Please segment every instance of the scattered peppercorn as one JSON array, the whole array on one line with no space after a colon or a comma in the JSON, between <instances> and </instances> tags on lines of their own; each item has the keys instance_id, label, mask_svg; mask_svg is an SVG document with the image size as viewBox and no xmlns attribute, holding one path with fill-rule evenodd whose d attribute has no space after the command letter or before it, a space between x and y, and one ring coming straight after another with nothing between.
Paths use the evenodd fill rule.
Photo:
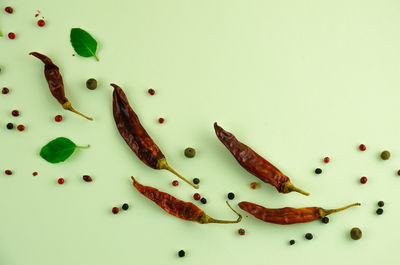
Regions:
<instances>
[{"instance_id":1,"label":"scattered peppercorn","mask_svg":"<svg viewBox=\"0 0 400 265\"><path fill-rule=\"evenodd\" d=\"M241 227L238 231L238 234L241 235L245 235L245 230L242 228Z\"/></svg>"},{"instance_id":2,"label":"scattered peppercorn","mask_svg":"<svg viewBox=\"0 0 400 265\"><path fill-rule=\"evenodd\" d=\"M351 238L354 240L359 240L362 236L362 232L359 228L355 227L351 229L350 234Z\"/></svg>"},{"instance_id":3,"label":"scattered peppercorn","mask_svg":"<svg viewBox=\"0 0 400 265\"><path fill-rule=\"evenodd\" d=\"M87 80L86 83L86 87L91 90L93 90L97 88L97 80L93 78L91 78Z\"/></svg>"},{"instance_id":4,"label":"scattered peppercorn","mask_svg":"<svg viewBox=\"0 0 400 265\"><path fill-rule=\"evenodd\" d=\"M115 214L117 214L119 212L119 208L117 207L113 207L112 209L112 213Z\"/></svg>"},{"instance_id":5,"label":"scattered peppercorn","mask_svg":"<svg viewBox=\"0 0 400 265\"><path fill-rule=\"evenodd\" d=\"M206 197L205 199L204 197L200 199L200 201L202 204L206 204L207 202Z\"/></svg>"},{"instance_id":6,"label":"scattered peppercorn","mask_svg":"<svg viewBox=\"0 0 400 265\"><path fill-rule=\"evenodd\" d=\"M305 236L306 239L309 240L313 239L313 235L311 233L307 233Z\"/></svg>"},{"instance_id":7,"label":"scattered peppercorn","mask_svg":"<svg viewBox=\"0 0 400 265\"><path fill-rule=\"evenodd\" d=\"M180 250L178 253L179 258L180 257L184 257L185 255L185 251L184 250Z\"/></svg>"},{"instance_id":8,"label":"scattered peppercorn","mask_svg":"<svg viewBox=\"0 0 400 265\"><path fill-rule=\"evenodd\" d=\"M150 95L154 95L155 94L155 90L151 88L149 90L148 88L148 92Z\"/></svg>"},{"instance_id":9,"label":"scattered peppercorn","mask_svg":"<svg viewBox=\"0 0 400 265\"><path fill-rule=\"evenodd\" d=\"M200 181L198 178L194 178L193 181L193 183L197 185L198 183L199 185Z\"/></svg>"},{"instance_id":10,"label":"scattered peppercorn","mask_svg":"<svg viewBox=\"0 0 400 265\"><path fill-rule=\"evenodd\" d=\"M383 214L383 209L382 208L378 208L376 211L377 214L379 215Z\"/></svg>"},{"instance_id":11,"label":"scattered peppercorn","mask_svg":"<svg viewBox=\"0 0 400 265\"><path fill-rule=\"evenodd\" d=\"M315 171L316 174L321 174L322 173L322 169L320 168L316 168Z\"/></svg>"},{"instance_id":12,"label":"scattered peppercorn","mask_svg":"<svg viewBox=\"0 0 400 265\"><path fill-rule=\"evenodd\" d=\"M55 118L56 123L57 122L61 122L63 119L62 115L56 115Z\"/></svg>"},{"instance_id":13,"label":"scattered peppercorn","mask_svg":"<svg viewBox=\"0 0 400 265\"><path fill-rule=\"evenodd\" d=\"M195 193L193 196L194 200L200 200L201 197L199 193Z\"/></svg>"},{"instance_id":14,"label":"scattered peppercorn","mask_svg":"<svg viewBox=\"0 0 400 265\"><path fill-rule=\"evenodd\" d=\"M178 186L179 184L178 180L174 180L172 183L173 186Z\"/></svg>"},{"instance_id":15,"label":"scattered peppercorn","mask_svg":"<svg viewBox=\"0 0 400 265\"><path fill-rule=\"evenodd\" d=\"M82 177L85 182L92 182L92 178L88 175L83 175L83 177Z\"/></svg>"},{"instance_id":16,"label":"scattered peppercorn","mask_svg":"<svg viewBox=\"0 0 400 265\"><path fill-rule=\"evenodd\" d=\"M64 183L64 179L63 178L59 178L58 180L58 184L63 184Z\"/></svg>"},{"instance_id":17,"label":"scattered peppercorn","mask_svg":"<svg viewBox=\"0 0 400 265\"><path fill-rule=\"evenodd\" d=\"M129 205L126 203L125 203L122 205L122 209L126 211L127 209L128 211Z\"/></svg>"},{"instance_id":18,"label":"scattered peppercorn","mask_svg":"<svg viewBox=\"0 0 400 265\"><path fill-rule=\"evenodd\" d=\"M2 94L8 94L9 93L9 89L7 87L3 87L2 90Z\"/></svg>"},{"instance_id":19,"label":"scattered peppercorn","mask_svg":"<svg viewBox=\"0 0 400 265\"><path fill-rule=\"evenodd\" d=\"M158 121L160 124L164 123L165 119L164 121L164 118L159 118Z\"/></svg>"},{"instance_id":20,"label":"scattered peppercorn","mask_svg":"<svg viewBox=\"0 0 400 265\"><path fill-rule=\"evenodd\" d=\"M9 39L14 39L15 37L15 33L11 32L8 34Z\"/></svg>"},{"instance_id":21,"label":"scattered peppercorn","mask_svg":"<svg viewBox=\"0 0 400 265\"><path fill-rule=\"evenodd\" d=\"M189 158L193 158L195 156L196 152L194 148L191 148L189 147L184 150L184 155Z\"/></svg>"},{"instance_id":22,"label":"scattered peppercorn","mask_svg":"<svg viewBox=\"0 0 400 265\"><path fill-rule=\"evenodd\" d=\"M229 192L227 196L229 200L233 200L235 198L235 194L232 192L230 192L230 194Z\"/></svg>"},{"instance_id":23,"label":"scattered peppercorn","mask_svg":"<svg viewBox=\"0 0 400 265\"><path fill-rule=\"evenodd\" d=\"M397 173L400 177L400 170L398 170Z\"/></svg>"},{"instance_id":24,"label":"scattered peppercorn","mask_svg":"<svg viewBox=\"0 0 400 265\"><path fill-rule=\"evenodd\" d=\"M38 20L37 24L40 28L41 27L45 26L45 21L43 19L39 19L41 20Z\"/></svg>"},{"instance_id":25,"label":"scattered peppercorn","mask_svg":"<svg viewBox=\"0 0 400 265\"><path fill-rule=\"evenodd\" d=\"M383 201L379 201L378 204L379 207L383 207L384 206L384 202Z\"/></svg>"},{"instance_id":26,"label":"scattered peppercorn","mask_svg":"<svg viewBox=\"0 0 400 265\"><path fill-rule=\"evenodd\" d=\"M38 174L38 172L33 172L32 174L33 176L37 176Z\"/></svg>"},{"instance_id":27,"label":"scattered peppercorn","mask_svg":"<svg viewBox=\"0 0 400 265\"><path fill-rule=\"evenodd\" d=\"M10 170L5 170L5 174L8 175L12 175L12 171Z\"/></svg>"},{"instance_id":28,"label":"scattered peppercorn","mask_svg":"<svg viewBox=\"0 0 400 265\"><path fill-rule=\"evenodd\" d=\"M326 224L329 223L329 218L327 217L325 217L321 219L322 222Z\"/></svg>"},{"instance_id":29,"label":"scattered peppercorn","mask_svg":"<svg viewBox=\"0 0 400 265\"><path fill-rule=\"evenodd\" d=\"M258 187L258 183L257 182L254 182L250 183L250 188L253 189L257 189Z\"/></svg>"},{"instance_id":30,"label":"scattered peppercorn","mask_svg":"<svg viewBox=\"0 0 400 265\"><path fill-rule=\"evenodd\" d=\"M5 13L6 12L10 14L14 13L13 12L13 8L9 6L8 5L5 9Z\"/></svg>"},{"instance_id":31,"label":"scattered peppercorn","mask_svg":"<svg viewBox=\"0 0 400 265\"><path fill-rule=\"evenodd\" d=\"M23 125L18 125L17 127L18 131L24 131L25 130L25 126Z\"/></svg>"},{"instance_id":32,"label":"scattered peppercorn","mask_svg":"<svg viewBox=\"0 0 400 265\"><path fill-rule=\"evenodd\" d=\"M360 182L361 184L365 184L367 181L367 177L364 176L360 178Z\"/></svg>"},{"instance_id":33,"label":"scattered peppercorn","mask_svg":"<svg viewBox=\"0 0 400 265\"><path fill-rule=\"evenodd\" d=\"M12 123L8 123L6 126L8 130L9 128L9 130L13 129L14 125Z\"/></svg>"},{"instance_id":34,"label":"scattered peppercorn","mask_svg":"<svg viewBox=\"0 0 400 265\"><path fill-rule=\"evenodd\" d=\"M360 144L359 149L359 150L364 151L366 150L366 146L364 144Z\"/></svg>"},{"instance_id":35,"label":"scattered peppercorn","mask_svg":"<svg viewBox=\"0 0 400 265\"><path fill-rule=\"evenodd\" d=\"M390 153L390 152L385 150L385 151L382 152L381 155L380 154L382 160L388 160L389 159L391 154Z\"/></svg>"},{"instance_id":36,"label":"scattered peppercorn","mask_svg":"<svg viewBox=\"0 0 400 265\"><path fill-rule=\"evenodd\" d=\"M328 157L326 157L323 159L324 163L329 163L330 162L330 158Z\"/></svg>"},{"instance_id":37,"label":"scattered peppercorn","mask_svg":"<svg viewBox=\"0 0 400 265\"><path fill-rule=\"evenodd\" d=\"M290 240L289 243L290 245L294 245L295 244L295 240Z\"/></svg>"},{"instance_id":38,"label":"scattered peppercorn","mask_svg":"<svg viewBox=\"0 0 400 265\"><path fill-rule=\"evenodd\" d=\"M12 116L17 117L20 115L19 111L18 110L14 110L11 112Z\"/></svg>"}]
</instances>

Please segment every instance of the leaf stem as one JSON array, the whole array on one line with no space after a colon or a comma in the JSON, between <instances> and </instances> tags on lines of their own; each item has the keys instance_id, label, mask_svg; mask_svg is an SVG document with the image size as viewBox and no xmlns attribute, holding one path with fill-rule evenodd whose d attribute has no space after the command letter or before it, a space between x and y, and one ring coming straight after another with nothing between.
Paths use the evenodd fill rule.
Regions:
<instances>
[{"instance_id":1,"label":"leaf stem","mask_svg":"<svg viewBox=\"0 0 400 265\"><path fill-rule=\"evenodd\" d=\"M88 146L76 146L76 148L85 148L85 149L90 147L90 145L86 145Z\"/></svg>"}]
</instances>

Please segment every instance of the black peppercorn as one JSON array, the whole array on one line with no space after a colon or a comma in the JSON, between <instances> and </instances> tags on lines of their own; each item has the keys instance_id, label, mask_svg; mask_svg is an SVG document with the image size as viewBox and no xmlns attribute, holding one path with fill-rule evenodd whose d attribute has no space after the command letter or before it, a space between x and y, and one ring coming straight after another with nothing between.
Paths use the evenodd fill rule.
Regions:
<instances>
[{"instance_id":1,"label":"black peppercorn","mask_svg":"<svg viewBox=\"0 0 400 265\"><path fill-rule=\"evenodd\" d=\"M383 201L379 201L378 204L379 207L383 207L384 206L384 202Z\"/></svg>"},{"instance_id":2,"label":"black peppercorn","mask_svg":"<svg viewBox=\"0 0 400 265\"><path fill-rule=\"evenodd\" d=\"M383 213L383 209L382 208L378 208L376 211L377 214L380 215Z\"/></svg>"},{"instance_id":3,"label":"black peppercorn","mask_svg":"<svg viewBox=\"0 0 400 265\"><path fill-rule=\"evenodd\" d=\"M8 123L6 126L8 130L9 128L9 130L13 129L14 125L12 123Z\"/></svg>"},{"instance_id":4,"label":"black peppercorn","mask_svg":"<svg viewBox=\"0 0 400 265\"><path fill-rule=\"evenodd\" d=\"M128 210L129 206L127 203L124 203L122 206L123 211L124 210Z\"/></svg>"},{"instance_id":5,"label":"black peppercorn","mask_svg":"<svg viewBox=\"0 0 400 265\"><path fill-rule=\"evenodd\" d=\"M229 198L227 199L233 200L235 198L235 194L231 192L229 193L228 193L227 197Z\"/></svg>"},{"instance_id":6,"label":"black peppercorn","mask_svg":"<svg viewBox=\"0 0 400 265\"><path fill-rule=\"evenodd\" d=\"M321 174L322 173L322 169L320 168L316 168L315 171L316 174Z\"/></svg>"},{"instance_id":7,"label":"black peppercorn","mask_svg":"<svg viewBox=\"0 0 400 265\"><path fill-rule=\"evenodd\" d=\"M185 255L185 251L184 250L180 250L178 253L179 258L180 257L184 257Z\"/></svg>"},{"instance_id":8,"label":"black peppercorn","mask_svg":"<svg viewBox=\"0 0 400 265\"><path fill-rule=\"evenodd\" d=\"M329 223L329 218L327 217L325 217L321 219L322 222L326 224Z\"/></svg>"},{"instance_id":9,"label":"black peppercorn","mask_svg":"<svg viewBox=\"0 0 400 265\"><path fill-rule=\"evenodd\" d=\"M193 181L194 184L199 184L200 182L201 181L197 178L194 178Z\"/></svg>"},{"instance_id":10,"label":"black peppercorn","mask_svg":"<svg viewBox=\"0 0 400 265\"><path fill-rule=\"evenodd\" d=\"M306 239L309 240L313 239L313 235L311 233L307 233L305 236Z\"/></svg>"},{"instance_id":11,"label":"black peppercorn","mask_svg":"<svg viewBox=\"0 0 400 265\"><path fill-rule=\"evenodd\" d=\"M205 199L204 197L200 199L200 202L204 204L208 203L207 202L206 197Z\"/></svg>"},{"instance_id":12,"label":"black peppercorn","mask_svg":"<svg viewBox=\"0 0 400 265\"><path fill-rule=\"evenodd\" d=\"M289 243L290 245L294 245L295 244L295 240L290 240Z\"/></svg>"}]
</instances>

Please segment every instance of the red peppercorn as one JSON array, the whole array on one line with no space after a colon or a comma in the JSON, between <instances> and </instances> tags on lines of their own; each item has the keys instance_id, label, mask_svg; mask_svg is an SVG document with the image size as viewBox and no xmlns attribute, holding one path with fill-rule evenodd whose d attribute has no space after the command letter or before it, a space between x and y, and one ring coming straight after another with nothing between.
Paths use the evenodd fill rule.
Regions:
<instances>
[{"instance_id":1,"label":"red peppercorn","mask_svg":"<svg viewBox=\"0 0 400 265\"><path fill-rule=\"evenodd\" d=\"M14 39L15 37L15 33L11 32L8 34L9 39Z\"/></svg>"},{"instance_id":2,"label":"red peppercorn","mask_svg":"<svg viewBox=\"0 0 400 265\"><path fill-rule=\"evenodd\" d=\"M84 175L83 178L84 181L88 182L92 182L92 178L88 175Z\"/></svg>"},{"instance_id":3,"label":"red peppercorn","mask_svg":"<svg viewBox=\"0 0 400 265\"><path fill-rule=\"evenodd\" d=\"M18 110L13 110L12 113L12 115L16 117L20 115L18 114L20 114Z\"/></svg>"},{"instance_id":4,"label":"red peppercorn","mask_svg":"<svg viewBox=\"0 0 400 265\"><path fill-rule=\"evenodd\" d=\"M25 126L23 125L18 125L17 128L19 131L24 131L25 130Z\"/></svg>"},{"instance_id":5,"label":"red peppercorn","mask_svg":"<svg viewBox=\"0 0 400 265\"><path fill-rule=\"evenodd\" d=\"M9 93L9 89L7 87L3 87L2 92L2 94L8 94Z\"/></svg>"},{"instance_id":6,"label":"red peppercorn","mask_svg":"<svg viewBox=\"0 0 400 265\"><path fill-rule=\"evenodd\" d=\"M58 180L58 184L63 184L64 183L64 179L63 178L59 178Z\"/></svg>"},{"instance_id":7,"label":"red peppercorn","mask_svg":"<svg viewBox=\"0 0 400 265\"><path fill-rule=\"evenodd\" d=\"M199 193L195 193L193 196L194 200L200 200L201 197Z\"/></svg>"},{"instance_id":8,"label":"red peppercorn","mask_svg":"<svg viewBox=\"0 0 400 265\"><path fill-rule=\"evenodd\" d=\"M12 171L10 170L5 170L5 174L8 175L12 175Z\"/></svg>"},{"instance_id":9,"label":"red peppercorn","mask_svg":"<svg viewBox=\"0 0 400 265\"><path fill-rule=\"evenodd\" d=\"M32 174L33 176L37 176L38 174L38 172L33 172Z\"/></svg>"},{"instance_id":10,"label":"red peppercorn","mask_svg":"<svg viewBox=\"0 0 400 265\"><path fill-rule=\"evenodd\" d=\"M239 235L245 235L245 230L242 228L241 227L238 231Z\"/></svg>"},{"instance_id":11,"label":"red peppercorn","mask_svg":"<svg viewBox=\"0 0 400 265\"><path fill-rule=\"evenodd\" d=\"M155 90L151 88L149 90L148 88L148 92L150 95L154 95L155 94Z\"/></svg>"},{"instance_id":12,"label":"red peppercorn","mask_svg":"<svg viewBox=\"0 0 400 265\"><path fill-rule=\"evenodd\" d=\"M43 27L45 25L45 21L42 19L37 22L37 23L39 27Z\"/></svg>"},{"instance_id":13,"label":"red peppercorn","mask_svg":"<svg viewBox=\"0 0 400 265\"><path fill-rule=\"evenodd\" d=\"M10 14L14 13L13 12L13 8L9 6L8 5L5 9L6 12Z\"/></svg>"},{"instance_id":14,"label":"red peppercorn","mask_svg":"<svg viewBox=\"0 0 400 265\"><path fill-rule=\"evenodd\" d=\"M119 212L119 208L117 207L113 207L112 209L112 213L115 214L117 214Z\"/></svg>"},{"instance_id":15,"label":"red peppercorn","mask_svg":"<svg viewBox=\"0 0 400 265\"><path fill-rule=\"evenodd\" d=\"M360 144L359 148L361 151L365 151L366 150L366 146L364 144Z\"/></svg>"},{"instance_id":16,"label":"red peppercorn","mask_svg":"<svg viewBox=\"0 0 400 265\"><path fill-rule=\"evenodd\" d=\"M360 178L360 183L365 184L367 182L367 178L364 176Z\"/></svg>"},{"instance_id":17,"label":"red peppercorn","mask_svg":"<svg viewBox=\"0 0 400 265\"><path fill-rule=\"evenodd\" d=\"M158 121L160 124L164 123L165 119L164 121L164 118L159 118Z\"/></svg>"},{"instance_id":18,"label":"red peppercorn","mask_svg":"<svg viewBox=\"0 0 400 265\"><path fill-rule=\"evenodd\" d=\"M326 157L323 159L324 163L329 163L330 162L330 158L328 157Z\"/></svg>"},{"instance_id":19,"label":"red peppercorn","mask_svg":"<svg viewBox=\"0 0 400 265\"><path fill-rule=\"evenodd\" d=\"M179 184L180 183L176 180L175 179L172 183L173 186L178 186Z\"/></svg>"},{"instance_id":20,"label":"red peppercorn","mask_svg":"<svg viewBox=\"0 0 400 265\"><path fill-rule=\"evenodd\" d=\"M63 118L62 115L56 115L55 118L56 123L57 122L61 122Z\"/></svg>"}]
</instances>

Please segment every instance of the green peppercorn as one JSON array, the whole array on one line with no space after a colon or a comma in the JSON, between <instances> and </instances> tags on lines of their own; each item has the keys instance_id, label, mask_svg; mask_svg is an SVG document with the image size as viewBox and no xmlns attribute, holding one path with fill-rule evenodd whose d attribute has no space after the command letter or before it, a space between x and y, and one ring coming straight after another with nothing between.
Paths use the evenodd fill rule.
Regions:
<instances>
[{"instance_id":1,"label":"green peppercorn","mask_svg":"<svg viewBox=\"0 0 400 265\"><path fill-rule=\"evenodd\" d=\"M91 90L93 90L97 88L97 80L93 78L91 78L87 80L86 83L86 87Z\"/></svg>"},{"instance_id":2,"label":"green peppercorn","mask_svg":"<svg viewBox=\"0 0 400 265\"><path fill-rule=\"evenodd\" d=\"M355 227L351 229L350 234L351 238L354 240L359 240L362 236L362 232L359 228Z\"/></svg>"},{"instance_id":3,"label":"green peppercorn","mask_svg":"<svg viewBox=\"0 0 400 265\"><path fill-rule=\"evenodd\" d=\"M311 233L307 233L305 236L306 239L309 240L313 239L313 235Z\"/></svg>"},{"instance_id":4,"label":"green peppercorn","mask_svg":"<svg viewBox=\"0 0 400 265\"><path fill-rule=\"evenodd\" d=\"M390 152L385 150L385 151L382 152L381 155L382 160L388 160L389 159L391 154L390 153Z\"/></svg>"},{"instance_id":5,"label":"green peppercorn","mask_svg":"<svg viewBox=\"0 0 400 265\"><path fill-rule=\"evenodd\" d=\"M197 185L198 183L199 185L200 181L198 178L194 178L193 181L193 183Z\"/></svg>"},{"instance_id":6,"label":"green peppercorn","mask_svg":"<svg viewBox=\"0 0 400 265\"><path fill-rule=\"evenodd\" d=\"M326 224L329 223L329 218L327 217L325 217L321 219L322 222Z\"/></svg>"},{"instance_id":7,"label":"green peppercorn","mask_svg":"<svg viewBox=\"0 0 400 265\"><path fill-rule=\"evenodd\" d=\"M195 156L196 152L194 148L191 148L189 147L184 150L184 155L189 158L193 158Z\"/></svg>"},{"instance_id":8,"label":"green peppercorn","mask_svg":"<svg viewBox=\"0 0 400 265\"><path fill-rule=\"evenodd\" d=\"M379 201L378 204L379 207L383 207L384 206L384 202L383 201Z\"/></svg>"}]
</instances>

